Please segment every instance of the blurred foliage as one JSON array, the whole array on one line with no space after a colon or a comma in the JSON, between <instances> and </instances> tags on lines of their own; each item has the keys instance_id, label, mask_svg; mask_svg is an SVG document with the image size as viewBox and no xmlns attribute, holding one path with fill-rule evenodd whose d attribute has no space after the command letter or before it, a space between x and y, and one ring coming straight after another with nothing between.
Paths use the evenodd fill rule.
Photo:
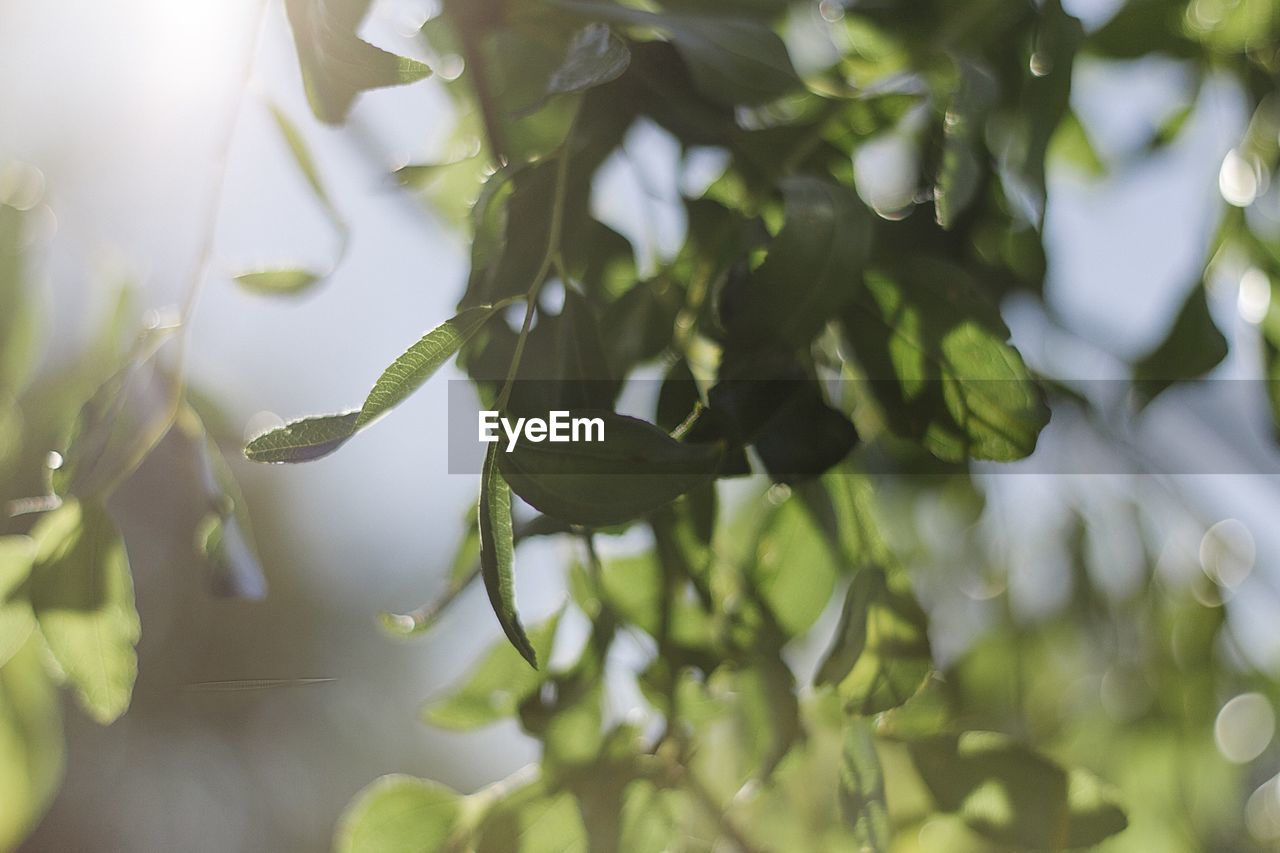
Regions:
<instances>
[{"instance_id":1,"label":"blurred foliage","mask_svg":"<svg viewBox=\"0 0 1280 853\"><path fill-rule=\"evenodd\" d=\"M1247 691L1277 700L1275 674L1255 670L1233 645L1226 582L1161 564L1160 502L1131 497L1101 508L1063 496L1073 520L1054 531L1068 560L1068 593L1030 617L1016 611L1008 587L1019 555L978 534L985 498L971 461L1012 462L1032 455L1051 415L1076 404L1064 385L1035 376L1012 343L998 306L1010 293L1041 301L1047 264L1042 235L1051 155L1095 175L1125 166L1102 158L1069 100L1075 63L1172 56L1196 79L1228 77L1249 100L1252 121L1222 167L1220 225L1166 339L1132 366L1137 400L1212 370L1228 353L1205 300L1205 282L1221 263L1248 266L1269 290L1280 277L1280 235L1253 209L1280 157L1280 12L1272 0L1128 0L1091 33L1056 0L1042 2L449 0L421 32L433 60L461 59L466 71L450 82L460 157L404 167L395 176L470 230L471 268L457 316L438 325L386 369L358 410L296 421L257 437L245 451L255 461L297 464L335 452L457 357L488 406L517 415L559 408L599 413L608 427L601 445L491 447L443 601L384 623L404 635L427 632L448 604L479 579L505 633L450 696L426 709L428 723L465 731L510 718L543 746L540 764L469 795L409 776L385 776L357 795L337 825L338 850L1057 850L1098 845L1117 850L1262 849L1280 833L1280 804L1256 754L1232 764L1214 748L1213 725L1225 700ZM0 847L14 845L38 818L56 785L61 759L52 685L66 682L92 717L108 724L128 707L138 629L126 553L103 502L169 431L182 435L201 467L210 514L190 539L222 593L262 594L242 501L200 419L213 417L180 378L181 324L151 323L128 348L114 325L68 379L32 384L20 205L0 205L0 371L2 495L41 517L15 516L0 540ZM714 148L724 165L706 188L685 193L684 246L653 264L592 212L594 179L643 120L677 141L686 170L695 154ZM356 35L369 0L286 0L308 99L319 121L341 124L361 91L423 79L428 66L378 49ZM513 574L521 542L547 535L577 543L566 608L589 627L575 638L561 614L526 631L518 612ZM955 570L980 576L983 625L961 653L939 654L929 637L956 596ZM1139 578L1112 582L1096 513L1124 517L1143 540ZM667 378L649 420L615 412L624 380L658 364ZM608 699L624 645L647 653L633 680L649 713L617 714ZM346 233L299 129L275 110L288 149L345 242ZM268 297L304 292L323 276L284 268L244 275L239 283ZM890 144L911 167L879 188L857 166L871 146ZM1267 377L1280 370L1280 300L1261 323ZM1154 129L1146 151L1174 144L1195 104ZM825 641L828 649L811 678L797 650ZM743 490L721 485L756 468L765 474ZM521 327L507 326L504 308L523 306ZM47 483L43 451L61 449ZM647 548L623 557L620 543L640 540Z\"/></svg>"}]
</instances>

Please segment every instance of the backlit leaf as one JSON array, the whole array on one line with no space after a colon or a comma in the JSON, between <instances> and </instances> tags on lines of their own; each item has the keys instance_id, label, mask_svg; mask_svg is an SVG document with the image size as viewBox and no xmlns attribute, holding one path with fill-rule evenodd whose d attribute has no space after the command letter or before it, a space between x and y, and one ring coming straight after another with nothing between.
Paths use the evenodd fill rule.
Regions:
<instances>
[{"instance_id":1,"label":"backlit leaf","mask_svg":"<svg viewBox=\"0 0 1280 853\"><path fill-rule=\"evenodd\" d=\"M520 622L516 607L514 583L514 545L511 513L510 488L497 467L498 444L489 444L483 468L478 511L480 538L481 573L492 607L508 639L534 670L538 667L537 654Z\"/></svg>"},{"instance_id":2,"label":"backlit leaf","mask_svg":"<svg viewBox=\"0 0 1280 853\"><path fill-rule=\"evenodd\" d=\"M30 604L27 583L36 553L35 542L27 536L0 536L0 669L23 647L36 623Z\"/></svg>"},{"instance_id":3,"label":"backlit leaf","mask_svg":"<svg viewBox=\"0 0 1280 853\"><path fill-rule=\"evenodd\" d=\"M233 280L244 290L258 295L273 296L300 296L309 292L325 278L324 274L305 269L295 268L282 268L243 273L235 275Z\"/></svg>"},{"instance_id":4,"label":"backlit leaf","mask_svg":"<svg viewBox=\"0 0 1280 853\"><path fill-rule=\"evenodd\" d=\"M61 703L56 686L50 679L41 660L43 651L40 639L32 635L19 651L0 669L0 803L0 850L16 850L42 817L52 801L62 779L64 759Z\"/></svg>"},{"instance_id":5,"label":"backlit leaf","mask_svg":"<svg viewBox=\"0 0 1280 853\"><path fill-rule=\"evenodd\" d=\"M446 848L446 844L457 830L463 812L461 796L438 783L402 775L389 775L376 780L355 797L339 819L334 847L340 853L435 853Z\"/></svg>"}]
</instances>

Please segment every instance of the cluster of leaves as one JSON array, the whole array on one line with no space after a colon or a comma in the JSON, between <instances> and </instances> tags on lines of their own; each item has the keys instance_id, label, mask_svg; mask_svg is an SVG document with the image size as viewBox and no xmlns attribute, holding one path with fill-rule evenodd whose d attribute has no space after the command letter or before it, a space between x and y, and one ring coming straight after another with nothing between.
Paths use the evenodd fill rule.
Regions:
<instances>
[{"instance_id":1,"label":"cluster of leaves","mask_svg":"<svg viewBox=\"0 0 1280 853\"><path fill-rule=\"evenodd\" d=\"M88 716L107 726L128 710L137 673L136 646L141 630L125 543L107 508L108 500L164 439L192 466L174 480L193 493L180 496L200 511L192 529L173 533L186 539L193 564L203 567L215 594L260 598L266 591L249 532L246 507L220 448L210 438L192 400L160 354L177 343L178 327L152 323L128 346L120 346L135 317L129 292L124 289L111 317L74 367L34 380L39 326L28 260L39 198L20 197L0 205L0 454L0 504L6 511L0 525L0 792L6 805L0 812L0 849L11 849L33 828L58 789L64 759L59 684L70 688Z\"/></svg>"},{"instance_id":2,"label":"cluster of leaves","mask_svg":"<svg viewBox=\"0 0 1280 853\"><path fill-rule=\"evenodd\" d=\"M491 448L443 601L386 623L403 634L420 634L472 582L482 581L507 640L486 653L457 692L426 710L431 724L465 730L512 718L544 747L539 768L467 796L414 777L388 776L359 794L340 821L339 850L540 849L897 849L912 828L946 826L948 849L1060 849L1098 844L1128 823L1109 787L1082 768L1066 768L1030 744L1054 737L1019 724L1023 694L1002 700L1011 651L1037 645L1010 625L999 648L981 650L937 678L926 612L917 598L922 556L890 547L881 485L911 473L921 491L966 476L970 460L1015 461L1033 453L1052 399L1012 345L997 306L1007 294L1043 295L1046 161L1053 150L1100 165L1070 100L1073 65L1084 54L1122 60L1160 52L1187 61L1197 82L1213 70L1232 73L1251 98L1255 117L1231 164L1256 179L1278 160L1274 85L1280 18L1269 0L1129 0L1106 26L1090 34L1057 1L962 3L679 0L448 0L423 32L432 53L462 57L467 71L452 83L460 139L481 135L480 153L456 162L407 166L396 177L442 196L480 180L467 211L472 269L456 315L413 344L379 377L358 410L296 421L252 440L247 457L272 464L312 461L337 450L458 358L487 405L516 415L564 408L605 418L605 443ZM260 594L241 502L182 385L158 355L181 341L160 325L145 331L79 412L49 492L60 506L0 545L0 744L0 766L29 768L14 826L0 822L0 845L22 834L56 785L59 751L29 749L51 736L54 679L70 684L92 715L107 723L128 707L139 627L123 548L104 501L166 434L184 434L201 462L211 512L195 538L228 590ZM647 273L630 241L593 215L592 187L638 121L660 127L690 159L711 149L724 165L716 180L684 196L684 246ZM371 0L286 0L308 99L321 122L342 123L360 91L423 79L428 66L378 49L356 34ZM577 540L583 557L570 571L571 606L591 627L577 650L558 616L526 630L515 602L514 565L520 542L549 535ZM1215 367L1226 351L1197 284L1165 341L1133 369L1147 396ZM654 653L636 679L657 728L605 713L612 650L635 640ZM1277 241L1241 194L1212 251L1214 259L1240 252L1275 278ZM1198 633L1149 651L1185 674L1214 656L1221 609L1176 617ZM870 144L891 143L912 164L905 191L880 197L865 186L857 165ZM1201 721L1219 685L1199 682L1150 706L1149 723ZM657 364L666 372L656 407L644 420L615 411L626 379ZM801 685L794 653L842 595L844 608L811 685ZM304 293L324 275L285 267L246 274L239 283L265 295ZM345 231L298 130L277 110L275 118L299 167L345 241ZM0 398L21 396L20 334L0 335ZM722 510L720 484L756 467L772 482L739 507ZM643 554L600 557L600 541L630 531L653 543ZM1276 300L1263 326L1270 372L1280 363ZM1133 614L1085 596L1076 605L1110 625ZM1191 108L1152 134L1151 151L1172 142ZM0 300L17 300L17 278L0 265ZM0 205L0 242L19 215ZM506 324L511 306L525 309L519 329ZM0 324L21 314L0 303Z\"/></svg>"}]
</instances>

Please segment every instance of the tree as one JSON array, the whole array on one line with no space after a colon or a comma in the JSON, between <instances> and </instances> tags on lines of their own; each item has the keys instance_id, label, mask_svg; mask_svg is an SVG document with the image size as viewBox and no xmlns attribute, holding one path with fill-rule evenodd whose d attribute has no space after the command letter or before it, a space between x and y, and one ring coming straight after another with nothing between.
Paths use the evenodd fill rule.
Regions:
<instances>
[{"instance_id":1,"label":"tree","mask_svg":"<svg viewBox=\"0 0 1280 853\"><path fill-rule=\"evenodd\" d=\"M409 187L476 187L466 220L473 263L456 314L407 348L352 411L297 420L249 441L245 455L263 463L308 463L334 453L458 358L485 408L511 415L589 411L606 425L601 444L489 446L444 599L384 622L397 634L423 635L462 591L481 583L507 640L487 652L454 694L426 711L433 725L472 730L511 716L544 747L539 768L466 796L411 776L385 776L357 795L337 826L339 850L1011 849L1245 847L1243 775L1217 759L1207 734L1228 696L1271 705L1275 679L1232 660L1223 575L1191 585L1165 583L1144 559L1142 584L1120 591L1090 573L1092 528L1078 512L1060 531L1073 571L1072 594L1030 622L1006 605L971 649L944 662L931 646L930 570L970 562L999 578L1014 556L959 525L942 548L911 515L923 501L970 525L986 498L977 466L1031 457L1051 416L1106 420L1069 376L1039 376L1013 345L999 305L1015 295L1043 308L1048 157L1105 168L1069 98L1077 57L1125 61L1161 53L1183 62L1195 82L1226 74L1249 100L1253 121L1223 167L1224 210L1205 268L1242 254L1267 290L1280 270L1280 241L1253 206L1280 154L1275 88L1280 18L1270 0L1128 0L1105 25L1090 32L1057 1L976 4L677 0L640 4L591 0L449 0L422 32L433 55L461 57L466 70L447 87L457 102L459 139L482 138L480 153L455 163L407 165L396 176ZM68 683L90 715L107 724L128 709L139 627L125 550L103 503L168 433L189 445L209 509L194 538L224 592L263 593L242 498L204 424L214 416L181 380L181 332L194 301L175 324L156 323L125 353L102 348L120 366L86 399L55 464L36 523L0 540L0 755L25 778L0 783L22 795L0 842L20 840L55 788L61 749L51 706L54 680ZM592 214L594 182L638 121L674 137L684 157L713 151L717 173L701 187L682 186L685 241L651 271L630 241ZM309 102L320 121L341 125L361 91L424 79L429 65L380 50L357 35L370 0L285 0ZM513 591L520 544L538 536L576 539L582 558L568 570L568 602L591 626L571 665L550 667L551 648L567 643L559 618L526 627ZM1228 355L1199 282L1161 344L1131 366L1134 395L1144 406L1177 382L1203 377ZM604 713L611 649L635 636L652 654L635 681L661 725L648 728ZM23 398L20 272L0 267L1 395ZM324 281L313 269L262 269L237 277L241 286L271 296L300 293ZM346 235L301 132L277 109L274 118L320 203ZM624 384L658 364L662 376L644 419L617 413ZM15 202L0 208L0 261L17 264L25 213ZM1261 321L1266 377L1275 380L1280 325L1273 303ZM620 559L600 542L637 530L650 547ZM1191 107L1152 132L1148 152L1172 145ZM1097 682L1112 699L1067 709L1076 684ZM1117 504L1134 524L1165 506L1148 497ZM826 630L827 650L811 668L794 651ZM757 470L748 498L732 501L724 484ZM882 145L908 166L892 174L867 156Z\"/></svg>"}]
</instances>

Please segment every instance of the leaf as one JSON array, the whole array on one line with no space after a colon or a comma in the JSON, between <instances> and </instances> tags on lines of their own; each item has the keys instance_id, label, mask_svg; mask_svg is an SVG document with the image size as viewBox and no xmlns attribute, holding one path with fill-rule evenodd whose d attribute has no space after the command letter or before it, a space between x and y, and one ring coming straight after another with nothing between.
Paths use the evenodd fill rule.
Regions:
<instances>
[{"instance_id":1,"label":"leaf","mask_svg":"<svg viewBox=\"0 0 1280 853\"><path fill-rule=\"evenodd\" d=\"M945 229L950 229L972 202L979 187L981 171L986 167L980 159L987 116L997 99L999 92L998 82L987 68L970 61L956 60L959 82L944 119L942 161L935 188L936 221Z\"/></svg>"},{"instance_id":2,"label":"leaf","mask_svg":"<svg viewBox=\"0 0 1280 853\"><path fill-rule=\"evenodd\" d=\"M1061 159L1089 178L1100 179L1107 175L1108 169L1093 141L1086 126L1074 110L1068 110L1054 134L1047 157L1051 159Z\"/></svg>"},{"instance_id":3,"label":"leaf","mask_svg":"<svg viewBox=\"0 0 1280 853\"><path fill-rule=\"evenodd\" d=\"M871 232L869 215L855 193L837 184L810 177L793 177L783 181L786 224L772 244L764 263L750 275L733 305L723 307L730 339L749 346L772 340L798 347L806 346L854 295L869 251Z\"/></svg>"},{"instance_id":4,"label":"leaf","mask_svg":"<svg viewBox=\"0 0 1280 853\"><path fill-rule=\"evenodd\" d=\"M818 686L834 685L849 712L864 715L878 713L903 704L922 687L932 668L932 660L927 631L927 617L909 591L892 586L882 569L865 568L856 575L849 589L833 645L818 670L815 681Z\"/></svg>"},{"instance_id":5,"label":"leaf","mask_svg":"<svg viewBox=\"0 0 1280 853\"><path fill-rule=\"evenodd\" d=\"M378 379L363 405L355 426L357 430L364 428L416 391L432 377L499 309L492 306L482 306L465 310L430 332L392 363Z\"/></svg>"},{"instance_id":6,"label":"leaf","mask_svg":"<svg viewBox=\"0 0 1280 853\"><path fill-rule=\"evenodd\" d=\"M57 496L90 499L105 497L134 472L167 431L176 412L178 391L175 379L159 363L158 353L175 332L175 327L166 326L146 330L138 338L124 364L101 385L79 411L62 455L62 465L52 472L52 487Z\"/></svg>"},{"instance_id":7,"label":"leaf","mask_svg":"<svg viewBox=\"0 0 1280 853\"><path fill-rule=\"evenodd\" d=\"M479 853L585 853L589 850L586 830L575 798L567 792L548 791L545 784L535 783L520 789L513 795L495 805L480 828L475 849Z\"/></svg>"},{"instance_id":8,"label":"leaf","mask_svg":"<svg viewBox=\"0 0 1280 853\"><path fill-rule=\"evenodd\" d=\"M497 443L489 445L484 464L478 509L481 552L481 574L493 609L506 636L531 667L538 669L537 654L520 622L516 608L513 572L514 547L510 500L510 489L498 469L497 455L499 451Z\"/></svg>"},{"instance_id":9,"label":"leaf","mask_svg":"<svg viewBox=\"0 0 1280 853\"><path fill-rule=\"evenodd\" d=\"M519 706L547 680L546 672L530 668L511 643L499 641L470 670L465 683L443 700L429 705L423 712L424 720L432 725L447 729L463 731L483 727L515 715ZM559 612L545 623L530 630L529 641L538 659L549 660L560 617Z\"/></svg>"},{"instance_id":10,"label":"leaf","mask_svg":"<svg viewBox=\"0 0 1280 853\"><path fill-rule=\"evenodd\" d=\"M348 805L339 819L334 847L340 853L434 853L443 849L457 831L463 816L463 797L436 782L400 775L389 775L376 780L360 792Z\"/></svg>"},{"instance_id":11,"label":"leaf","mask_svg":"<svg viewBox=\"0 0 1280 853\"><path fill-rule=\"evenodd\" d=\"M890 848L892 833L885 797L883 773L869 722L863 719L851 718L845 722L841 767L839 800L842 814L853 831L855 838L861 849L870 853L886 853Z\"/></svg>"},{"instance_id":12,"label":"leaf","mask_svg":"<svg viewBox=\"0 0 1280 853\"><path fill-rule=\"evenodd\" d=\"M555 0L556 6L592 19L617 24L654 28L666 34L688 66L695 84L702 94L723 104L762 104L801 88L801 83L782 40L768 24L754 18L723 13L705 14L692 11L659 13L609 3L586 0Z\"/></svg>"},{"instance_id":13,"label":"leaf","mask_svg":"<svg viewBox=\"0 0 1280 853\"><path fill-rule=\"evenodd\" d=\"M268 296L299 296L308 293L325 278L325 274L299 268L280 268L238 274L234 276L234 281L242 288L251 293Z\"/></svg>"},{"instance_id":14,"label":"leaf","mask_svg":"<svg viewBox=\"0 0 1280 853\"><path fill-rule=\"evenodd\" d=\"M426 383L499 308L492 306L483 306L468 309L431 331L393 362L378 379L359 411L300 419L270 431L252 440L245 449L245 455L252 461L268 463L299 463L321 458L337 450L358 432L371 424Z\"/></svg>"},{"instance_id":15,"label":"leaf","mask_svg":"<svg viewBox=\"0 0 1280 853\"><path fill-rule=\"evenodd\" d=\"M275 429L254 439L246 445L245 454L251 461L274 464L306 462L321 458L337 450L355 434L355 425L360 412L350 412L344 414L304 418Z\"/></svg>"},{"instance_id":16,"label":"leaf","mask_svg":"<svg viewBox=\"0 0 1280 853\"><path fill-rule=\"evenodd\" d=\"M944 736L908 742L907 746L916 769L941 810L958 814L970 828L993 841L1021 848L1063 850L1095 845L1126 828L1127 820L1108 789L1092 775L1076 769L1069 773L1042 755L997 733L970 731L957 736Z\"/></svg>"},{"instance_id":17,"label":"leaf","mask_svg":"<svg viewBox=\"0 0 1280 853\"><path fill-rule=\"evenodd\" d=\"M324 208L336 225L341 229L341 221L326 189L312 154L301 132L284 111L276 103L269 103L269 107L272 117L294 160L317 200Z\"/></svg>"},{"instance_id":18,"label":"leaf","mask_svg":"<svg viewBox=\"0 0 1280 853\"><path fill-rule=\"evenodd\" d=\"M369 5L368 0L286 0L286 8L293 33L307 97L316 117L329 124L338 124L344 121L357 95L366 90L415 82L430 75L431 70L423 63L387 52L360 39L355 32Z\"/></svg>"},{"instance_id":19,"label":"leaf","mask_svg":"<svg viewBox=\"0 0 1280 853\"><path fill-rule=\"evenodd\" d=\"M502 453L498 464L514 492L539 511L569 523L597 527L624 523L652 512L714 477L722 451L718 445L690 445L677 442L651 423L610 412L573 412L570 416L599 418L604 424L604 441L551 444L520 441L512 452Z\"/></svg>"},{"instance_id":20,"label":"leaf","mask_svg":"<svg viewBox=\"0 0 1280 853\"><path fill-rule=\"evenodd\" d=\"M1198 282L1186 298L1167 335L1154 349L1135 363L1133 370L1136 391L1144 404L1149 402L1175 382L1197 378L1209 372L1228 356L1228 342L1215 323L1210 312L1204 286Z\"/></svg>"},{"instance_id":21,"label":"leaf","mask_svg":"<svg viewBox=\"0 0 1280 853\"><path fill-rule=\"evenodd\" d=\"M630 63L630 51L624 41L617 36L604 24L591 24L578 31L573 37L563 63L552 75L547 90L552 94L565 94L579 92L610 82L623 74Z\"/></svg>"},{"instance_id":22,"label":"leaf","mask_svg":"<svg viewBox=\"0 0 1280 853\"><path fill-rule=\"evenodd\" d=\"M35 347L38 325L30 296L25 248L28 235L30 214L0 202L0 395L15 395L24 387L35 362Z\"/></svg>"},{"instance_id":23,"label":"leaf","mask_svg":"<svg viewBox=\"0 0 1280 853\"><path fill-rule=\"evenodd\" d=\"M754 560L748 565L747 575L757 592L788 636L798 636L811 628L825 609L834 591L838 568L818 529L810 520L798 500L789 500L771 514L759 539Z\"/></svg>"},{"instance_id":24,"label":"leaf","mask_svg":"<svg viewBox=\"0 0 1280 853\"><path fill-rule=\"evenodd\" d=\"M30 605L27 584L36 553L34 541L27 536L2 536L0 540L0 669L25 645L35 625L35 619Z\"/></svg>"},{"instance_id":25,"label":"leaf","mask_svg":"<svg viewBox=\"0 0 1280 853\"><path fill-rule=\"evenodd\" d=\"M109 725L128 709L137 672L135 647L141 632L127 557L117 531L102 507L71 500L41 520L32 533L38 548L31 580L31 604L50 652L74 688L83 707L98 722Z\"/></svg>"},{"instance_id":26,"label":"leaf","mask_svg":"<svg viewBox=\"0 0 1280 853\"><path fill-rule=\"evenodd\" d=\"M16 850L40 820L53 800L62 779L65 748L62 729L62 712L57 689L46 673L41 658L43 650L39 638L32 634L25 644L0 670L0 800L4 805L0 810L0 850Z\"/></svg>"},{"instance_id":27,"label":"leaf","mask_svg":"<svg viewBox=\"0 0 1280 853\"><path fill-rule=\"evenodd\" d=\"M190 404L185 404L175 422L174 437L182 442L195 475L193 481L208 509L194 531L194 549L207 565L211 590L214 595L260 601L267 595L266 583L254 542L245 498L220 449L207 432L203 421Z\"/></svg>"},{"instance_id":28,"label":"leaf","mask_svg":"<svg viewBox=\"0 0 1280 853\"><path fill-rule=\"evenodd\" d=\"M967 458L1007 461L1030 456L1050 415L1041 393L1017 351L1007 343L1009 333L998 313L963 270L934 258L913 258L900 262L894 269L871 273L845 317L846 337L869 378L871 389L884 408L888 424L895 434L917 441L941 460L959 462Z\"/></svg>"}]
</instances>

